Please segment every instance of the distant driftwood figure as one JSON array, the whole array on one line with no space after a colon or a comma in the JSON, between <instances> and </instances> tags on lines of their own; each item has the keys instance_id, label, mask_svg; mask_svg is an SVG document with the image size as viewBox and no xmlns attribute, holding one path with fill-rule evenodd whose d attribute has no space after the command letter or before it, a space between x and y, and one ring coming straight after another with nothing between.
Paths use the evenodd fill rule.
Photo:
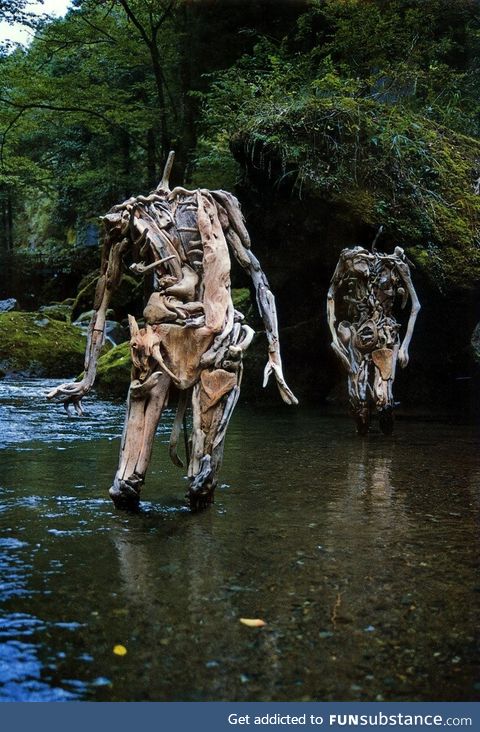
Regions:
<instances>
[{"instance_id":1,"label":"distant driftwood figure","mask_svg":"<svg viewBox=\"0 0 480 732\"><path fill-rule=\"evenodd\" d=\"M380 428L386 434L391 434L393 427L393 386L397 361L404 368L408 362L408 350L420 305L412 283L409 265L402 248L396 247L393 254L377 253L374 242L371 252L359 246L342 250L328 291L327 311L328 321L332 337L332 347L348 374L348 391L351 408L359 434L367 434L372 406L378 412ZM393 313L396 300L404 308L410 298L411 310L404 338L400 342L400 326ZM338 314L345 318L338 322Z\"/></svg>"},{"instance_id":2,"label":"distant driftwood figure","mask_svg":"<svg viewBox=\"0 0 480 732\"><path fill-rule=\"evenodd\" d=\"M193 428L188 448L189 503L193 510L212 502L222 460L226 430L239 395L242 372L242 358L254 335L253 330L243 322L244 316L234 308L231 296L229 246L237 261L251 274L268 341L268 360L264 374L264 386L273 371L282 398L288 405L298 402L283 378L275 301L267 280L250 248L250 241L237 199L225 191L169 189L169 178L174 156L170 153L161 183L150 195L133 197L113 207L103 219L105 231L100 278L97 287L86 352L85 373L81 382L60 385L46 396L63 398L66 409L71 405L81 414L81 401L94 384L98 356L104 342L106 314L110 298L122 278L122 258L128 249L135 262L129 268L138 275L149 273L154 289L144 310L145 327L140 328L134 317L130 316L132 375L118 469L109 494L118 507L136 507L150 459L156 429L173 384L179 391L179 401L170 441L170 456L175 464L182 466L176 449L186 409L191 402L193 413Z\"/></svg>"}]
</instances>

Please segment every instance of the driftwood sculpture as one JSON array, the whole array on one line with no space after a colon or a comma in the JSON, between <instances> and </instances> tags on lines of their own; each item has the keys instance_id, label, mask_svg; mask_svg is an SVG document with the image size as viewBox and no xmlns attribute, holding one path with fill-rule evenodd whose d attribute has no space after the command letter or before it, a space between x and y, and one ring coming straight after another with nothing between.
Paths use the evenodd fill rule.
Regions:
<instances>
[{"instance_id":1,"label":"driftwood sculpture","mask_svg":"<svg viewBox=\"0 0 480 732\"><path fill-rule=\"evenodd\" d=\"M156 429L173 384L179 391L179 401L170 441L170 456L175 464L182 466L176 449L187 405L192 404L193 428L188 450L189 504L194 510L212 502L222 459L226 430L239 395L242 372L242 358L254 335L253 330L243 322L244 316L234 308L230 290L230 248L237 260L251 275L268 340L268 360L264 374L264 386L273 372L283 401L291 405L298 402L283 378L275 301L266 278L250 247L250 241L237 199L225 191L169 189L169 178L174 156L170 153L162 180L156 190L149 195L133 197L114 207L103 218L105 233L100 277L95 294L94 311L89 328L84 377L79 383L62 384L47 395L50 399L58 397L81 413L81 400L90 390L95 380L97 360L104 341L106 314L110 298L122 278L122 258L128 249L135 262L129 268L138 275L149 273L154 288L144 311L145 327L140 327L130 315L132 374L118 468L110 495L117 507L137 507L151 454Z\"/></svg>"},{"instance_id":2,"label":"driftwood sculpture","mask_svg":"<svg viewBox=\"0 0 480 732\"><path fill-rule=\"evenodd\" d=\"M402 368L407 365L409 358L408 351L420 305L412 283L409 265L402 248L396 247L393 254L377 253L374 242L371 252L359 246L342 250L329 289L327 303L327 316L332 338L332 347L348 374L348 392L351 409L360 435L368 432L372 406L378 413L380 429L387 435L393 431L393 386L397 361ZM405 335L400 345L400 326L393 313L395 302L398 298L403 309L410 298L411 310ZM346 317L337 322L337 309Z\"/></svg>"}]
</instances>

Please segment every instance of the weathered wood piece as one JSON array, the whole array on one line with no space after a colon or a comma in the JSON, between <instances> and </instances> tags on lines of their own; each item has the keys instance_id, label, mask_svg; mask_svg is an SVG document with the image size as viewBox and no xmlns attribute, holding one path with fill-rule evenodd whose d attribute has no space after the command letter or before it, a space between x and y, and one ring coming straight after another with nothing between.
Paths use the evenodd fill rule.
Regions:
<instances>
[{"instance_id":1,"label":"weathered wood piece","mask_svg":"<svg viewBox=\"0 0 480 732\"><path fill-rule=\"evenodd\" d=\"M188 451L189 502L192 509L202 508L212 502L222 460L227 427L240 393L243 354L250 344L254 333L233 305L230 288L230 248L238 262L251 274L268 341L268 362L265 368L264 386L273 372L283 400L290 404L298 403L283 377L275 302L266 277L251 250L250 240L237 199L224 191L193 190L177 187L170 191L169 178L173 162L171 152L159 186L150 195L133 197L114 207L103 218L105 233L102 261L102 274L97 289L86 354L85 375L81 382L61 385L47 394L50 399L59 398L81 412L81 400L90 390L94 382L97 360L104 338L106 312L111 295L122 277L122 255L128 248L136 262L129 268L138 276L153 272L153 290L144 310L145 327L140 328L133 317L129 316L131 339L132 375L118 468L110 494L117 507L137 507L152 450L156 428L173 386L180 392L179 402L169 447L170 456L175 465L182 465L177 449L181 426L188 406L192 408L193 428Z\"/></svg>"},{"instance_id":2,"label":"weathered wood piece","mask_svg":"<svg viewBox=\"0 0 480 732\"><path fill-rule=\"evenodd\" d=\"M394 405L393 386L397 361L402 368L408 364L408 351L420 305L418 298L412 283L409 264L401 247L396 247L393 254L384 254L376 251L377 234L371 252L361 247L342 250L331 283L327 299L327 318L332 337L332 347L347 373L350 406L360 435L368 432L372 406L378 412L380 428L385 433L391 433L393 426L393 411ZM400 325L394 317L394 308L396 301L400 300L400 307L404 309L410 297L411 309L404 339L400 342ZM338 311L342 311L342 319L337 319Z\"/></svg>"}]
</instances>

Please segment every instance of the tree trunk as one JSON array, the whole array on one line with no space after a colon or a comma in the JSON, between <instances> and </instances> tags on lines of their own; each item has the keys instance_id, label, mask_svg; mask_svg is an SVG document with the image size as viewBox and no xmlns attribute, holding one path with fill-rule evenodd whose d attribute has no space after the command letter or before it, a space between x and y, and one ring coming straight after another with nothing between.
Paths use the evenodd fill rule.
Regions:
<instances>
[{"instance_id":1,"label":"tree trunk","mask_svg":"<svg viewBox=\"0 0 480 732\"><path fill-rule=\"evenodd\" d=\"M147 176L148 186L153 189L158 184L156 166L156 143L154 131L151 128L147 130L146 140L147 146Z\"/></svg>"}]
</instances>

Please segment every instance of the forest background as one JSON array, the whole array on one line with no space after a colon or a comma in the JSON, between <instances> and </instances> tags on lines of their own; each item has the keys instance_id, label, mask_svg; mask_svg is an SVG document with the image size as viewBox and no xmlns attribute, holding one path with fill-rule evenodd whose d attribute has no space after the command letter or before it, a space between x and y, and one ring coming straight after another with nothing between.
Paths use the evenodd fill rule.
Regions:
<instances>
[{"instance_id":1,"label":"forest background","mask_svg":"<svg viewBox=\"0 0 480 732\"><path fill-rule=\"evenodd\" d=\"M129 196L147 192L158 184L169 149L177 151L171 183L231 190L241 199L252 241L277 297L286 375L304 403L341 396L343 377L330 350L325 315L326 291L341 248L358 244L369 247L381 224L380 251L402 245L414 267L413 276L422 307L411 350L410 366L398 379L399 398L407 406L441 407L451 413L478 409L480 231L480 93L479 82L480 6L476 0L125 0L74 0L65 18L32 17L24 0L0 0L0 18L30 25L36 35L28 48L3 45L0 56L0 298L16 298L21 311L0 316L1 370L65 376L61 369L81 369L83 344L70 348L74 361L64 358L59 327L71 334L70 321L88 308L99 260L100 215ZM111 317L121 322L128 312L142 314L142 284L127 276ZM107 355L103 376L108 389L129 379L125 343ZM246 393L257 398L265 344L259 340L250 353ZM237 271L233 282L240 305L256 323L244 276ZM45 340L49 357L40 357L33 343ZM38 310L43 307L43 326L38 326Z\"/></svg>"}]
</instances>

